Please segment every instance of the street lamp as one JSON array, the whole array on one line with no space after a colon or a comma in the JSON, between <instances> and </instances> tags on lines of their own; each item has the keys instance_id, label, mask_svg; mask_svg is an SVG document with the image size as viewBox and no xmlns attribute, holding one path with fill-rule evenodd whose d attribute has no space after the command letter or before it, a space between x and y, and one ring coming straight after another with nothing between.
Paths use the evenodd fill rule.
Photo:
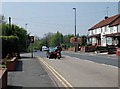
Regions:
<instances>
[{"instance_id":1,"label":"street lamp","mask_svg":"<svg viewBox=\"0 0 120 89\"><path fill-rule=\"evenodd\" d=\"M28 37L26 40L26 48L27 50L28 42ZM28 24L26 22L25 27L26 32L27 30L27 26Z\"/></svg>"},{"instance_id":2,"label":"street lamp","mask_svg":"<svg viewBox=\"0 0 120 89\"><path fill-rule=\"evenodd\" d=\"M74 40L75 44L75 53L77 50L77 43L76 30L76 8L73 8L73 9L75 12L75 42Z\"/></svg>"},{"instance_id":3,"label":"street lamp","mask_svg":"<svg viewBox=\"0 0 120 89\"><path fill-rule=\"evenodd\" d=\"M25 29L27 32L27 25L29 24L25 24Z\"/></svg>"}]
</instances>

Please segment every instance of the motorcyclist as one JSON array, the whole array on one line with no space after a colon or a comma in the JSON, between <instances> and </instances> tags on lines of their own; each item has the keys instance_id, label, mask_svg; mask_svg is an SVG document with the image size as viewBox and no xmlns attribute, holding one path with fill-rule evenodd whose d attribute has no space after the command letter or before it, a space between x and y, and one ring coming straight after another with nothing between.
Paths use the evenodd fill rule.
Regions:
<instances>
[{"instance_id":1,"label":"motorcyclist","mask_svg":"<svg viewBox=\"0 0 120 89\"><path fill-rule=\"evenodd\" d=\"M58 44L56 51L57 52L60 54L60 58L61 56L62 47L59 45Z\"/></svg>"}]
</instances>

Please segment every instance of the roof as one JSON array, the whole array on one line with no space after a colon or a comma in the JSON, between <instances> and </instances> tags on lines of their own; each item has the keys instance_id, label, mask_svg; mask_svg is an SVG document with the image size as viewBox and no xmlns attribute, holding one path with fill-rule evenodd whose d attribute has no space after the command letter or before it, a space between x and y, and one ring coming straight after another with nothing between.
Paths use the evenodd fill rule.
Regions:
<instances>
[{"instance_id":1,"label":"roof","mask_svg":"<svg viewBox=\"0 0 120 89\"><path fill-rule=\"evenodd\" d=\"M114 25L119 23L120 25L120 22L116 20L118 20L119 17L120 19L120 14L115 15L113 16L103 20L98 23L89 29L88 31L91 30L102 27L107 25L111 25L112 27L111 23L112 24Z\"/></svg>"},{"instance_id":2,"label":"roof","mask_svg":"<svg viewBox=\"0 0 120 89\"><path fill-rule=\"evenodd\" d=\"M113 26L119 25L120 23L120 16L118 19L111 24L110 23L110 27Z\"/></svg>"}]
</instances>

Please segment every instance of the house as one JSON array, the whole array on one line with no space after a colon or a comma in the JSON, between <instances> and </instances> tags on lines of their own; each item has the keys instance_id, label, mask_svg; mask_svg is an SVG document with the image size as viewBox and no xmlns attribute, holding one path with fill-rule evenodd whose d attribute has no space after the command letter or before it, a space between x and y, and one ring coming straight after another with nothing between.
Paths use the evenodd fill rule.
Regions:
<instances>
[{"instance_id":1,"label":"house","mask_svg":"<svg viewBox=\"0 0 120 89\"><path fill-rule=\"evenodd\" d=\"M115 15L111 17L105 17L105 19L101 21L89 29L88 30L88 43L91 43L92 45L103 46L112 45L119 46L120 48L120 14L116 14L118 15Z\"/></svg>"}]
</instances>

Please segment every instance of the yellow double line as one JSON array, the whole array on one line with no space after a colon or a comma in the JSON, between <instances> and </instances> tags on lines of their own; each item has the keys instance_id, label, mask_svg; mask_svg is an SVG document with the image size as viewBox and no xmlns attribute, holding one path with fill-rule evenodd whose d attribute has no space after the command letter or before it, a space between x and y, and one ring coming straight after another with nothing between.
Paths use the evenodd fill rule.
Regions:
<instances>
[{"instance_id":1,"label":"yellow double line","mask_svg":"<svg viewBox=\"0 0 120 89\"><path fill-rule=\"evenodd\" d=\"M48 69L62 84L64 84L62 85L68 89L74 89L72 85L64 78L52 67L42 58L38 57L38 58Z\"/></svg>"}]
</instances>

